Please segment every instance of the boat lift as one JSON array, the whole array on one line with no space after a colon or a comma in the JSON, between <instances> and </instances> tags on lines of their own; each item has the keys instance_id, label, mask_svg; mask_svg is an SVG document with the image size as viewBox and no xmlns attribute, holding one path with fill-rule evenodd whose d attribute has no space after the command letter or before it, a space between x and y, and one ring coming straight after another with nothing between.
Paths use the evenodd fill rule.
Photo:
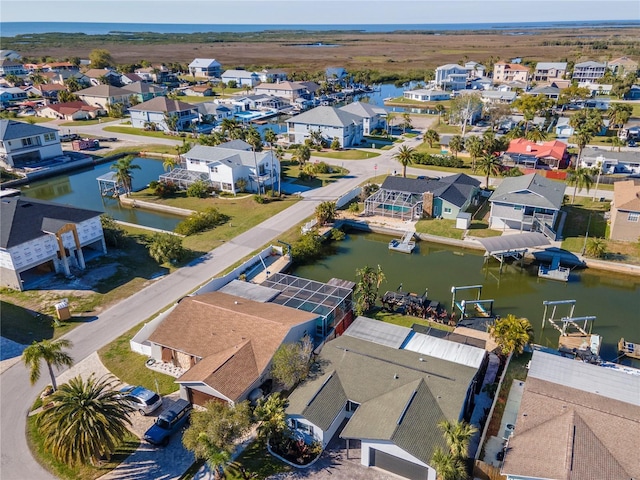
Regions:
<instances>
[{"instance_id":1,"label":"boat lift","mask_svg":"<svg viewBox=\"0 0 640 480\"><path fill-rule=\"evenodd\" d=\"M470 286L458 286L460 287L453 286L451 287L452 297L452 314L457 309L460 311L461 319L470 318L471 316L467 311L467 306L472 306L480 317L492 318L494 317L493 310L493 306L494 300L492 299L481 300L482 285L474 285ZM456 301L456 296L457 292L462 290L476 290L477 292L475 300L466 300Z\"/></svg>"},{"instance_id":2,"label":"boat lift","mask_svg":"<svg viewBox=\"0 0 640 480\"><path fill-rule=\"evenodd\" d=\"M586 345L586 350L597 357L598 356L602 340L601 336L597 334L591 334L592 322L596 320L596 316L573 317L576 301L574 300L562 300L560 301L543 301L544 309L542 326L543 330L547 322L560 333L559 346L559 351L571 351L584 350ZM569 311L567 316L556 317L558 307L563 305L568 305ZM549 315L549 307L551 307L551 314Z\"/></svg>"}]
</instances>

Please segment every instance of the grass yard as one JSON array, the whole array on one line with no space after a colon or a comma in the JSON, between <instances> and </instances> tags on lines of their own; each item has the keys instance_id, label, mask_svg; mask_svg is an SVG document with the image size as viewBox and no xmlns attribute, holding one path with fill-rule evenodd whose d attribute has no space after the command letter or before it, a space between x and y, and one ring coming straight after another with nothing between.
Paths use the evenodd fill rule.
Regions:
<instances>
[{"instance_id":1,"label":"grass yard","mask_svg":"<svg viewBox=\"0 0 640 480\"><path fill-rule=\"evenodd\" d=\"M359 160L378 157L380 154L376 152L372 152L354 149L350 149L351 150L332 151L312 152L312 157L331 158L335 159L350 160Z\"/></svg>"},{"instance_id":2,"label":"grass yard","mask_svg":"<svg viewBox=\"0 0 640 480\"><path fill-rule=\"evenodd\" d=\"M30 116L20 116L15 119L15 120L28 123L35 124L51 122L53 120L52 118L42 117L32 115Z\"/></svg>"},{"instance_id":3,"label":"grass yard","mask_svg":"<svg viewBox=\"0 0 640 480\"><path fill-rule=\"evenodd\" d=\"M0 335L13 341L19 343L26 345L30 344L34 341L49 340L58 338L88 319L76 315L69 320L60 323L59 327L55 325L53 312L47 314L34 310L6 301L0 301L0 313L2 320L0 323ZM2 298L11 297L13 292L9 290L2 290L1 294ZM53 302L49 309L54 310ZM21 296L17 291L15 297Z\"/></svg>"},{"instance_id":4,"label":"grass yard","mask_svg":"<svg viewBox=\"0 0 640 480\"><path fill-rule=\"evenodd\" d=\"M254 478L263 479L275 474L288 472L292 470L292 467L278 460L267 452L266 444L263 441L258 439L253 442L244 450L240 456L225 469L225 478L228 480L243 480L247 478ZM245 476L241 473L243 468L248 475L254 476Z\"/></svg>"},{"instance_id":5,"label":"grass yard","mask_svg":"<svg viewBox=\"0 0 640 480\"><path fill-rule=\"evenodd\" d=\"M119 119L111 117L100 117L100 118L85 120L80 120L61 123L60 126L71 127L77 127L93 125L110 122L114 121Z\"/></svg>"},{"instance_id":6,"label":"grass yard","mask_svg":"<svg viewBox=\"0 0 640 480\"><path fill-rule=\"evenodd\" d=\"M439 123L441 124L437 124L432 128L435 130L439 133L442 134L461 134L461 127L457 125L450 125L444 122Z\"/></svg>"},{"instance_id":7,"label":"grass yard","mask_svg":"<svg viewBox=\"0 0 640 480\"><path fill-rule=\"evenodd\" d=\"M291 181L296 184L314 188L318 188L335 181L343 177L349 173L347 169L335 166L331 166L333 173L319 174L315 178L308 181L305 181L299 178L300 171L300 167L298 163L293 161L283 160L281 163L282 177L283 181Z\"/></svg>"},{"instance_id":8,"label":"grass yard","mask_svg":"<svg viewBox=\"0 0 640 480\"><path fill-rule=\"evenodd\" d=\"M44 449L44 438L37 429L36 422L36 416L32 416L27 419L27 440L30 448L34 456L40 465L55 476L67 480L91 480L96 479L106 474L115 468L138 448L140 441L132 432L128 432L125 438L123 438L120 446L108 462L104 462L98 466L86 465L71 467L57 460Z\"/></svg>"},{"instance_id":9,"label":"grass yard","mask_svg":"<svg viewBox=\"0 0 640 480\"><path fill-rule=\"evenodd\" d=\"M416 230L418 233L422 233L461 240L463 239L464 230L457 229L455 228L456 220L444 219L425 219L417 221Z\"/></svg>"},{"instance_id":10,"label":"grass yard","mask_svg":"<svg viewBox=\"0 0 640 480\"><path fill-rule=\"evenodd\" d=\"M482 238L493 237L502 235L502 231L493 230L488 228L488 224L486 222L477 220L473 220L470 225L468 231L468 235L470 236Z\"/></svg>"},{"instance_id":11,"label":"grass yard","mask_svg":"<svg viewBox=\"0 0 640 480\"><path fill-rule=\"evenodd\" d=\"M447 331L453 331L453 328L449 327L446 325L420 318L379 309L372 316L372 318L388 323L410 328L415 324L421 325Z\"/></svg>"},{"instance_id":12,"label":"grass yard","mask_svg":"<svg viewBox=\"0 0 640 480\"><path fill-rule=\"evenodd\" d=\"M134 135L157 138L170 139L174 139L177 141L181 140L182 137L178 136L174 137L167 135L163 132L159 131L148 131L135 128L128 126L107 126L102 130L110 132Z\"/></svg>"},{"instance_id":13,"label":"grass yard","mask_svg":"<svg viewBox=\"0 0 640 480\"><path fill-rule=\"evenodd\" d=\"M103 151L98 151L92 153L98 156L111 156L124 153L137 155L141 152L146 152L166 154L176 154L176 146L152 144L146 144L148 145L132 146L122 147L111 150Z\"/></svg>"}]
</instances>

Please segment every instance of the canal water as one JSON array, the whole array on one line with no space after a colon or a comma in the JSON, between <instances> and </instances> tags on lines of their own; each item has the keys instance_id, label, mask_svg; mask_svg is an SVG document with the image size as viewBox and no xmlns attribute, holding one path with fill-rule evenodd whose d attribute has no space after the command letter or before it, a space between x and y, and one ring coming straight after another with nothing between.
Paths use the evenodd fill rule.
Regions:
<instances>
[{"instance_id":1,"label":"canal water","mask_svg":"<svg viewBox=\"0 0 640 480\"><path fill-rule=\"evenodd\" d=\"M120 207L118 199L102 197L98 186L97 177L111 171L110 166L115 162L111 162L84 169L35 182L21 188L23 196L105 212L116 219L134 224L172 231L183 217L137 208ZM162 160L147 158L136 158L133 164L139 165L142 169L132 171L133 181L133 190L138 190L143 188L150 182L157 179L164 172Z\"/></svg>"},{"instance_id":2,"label":"canal water","mask_svg":"<svg viewBox=\"0 0 640 480\"><path fill-rule=\"evenodd\" d=\"M640 343L640 277L628 276L593 270L573 272L568 283L539 279L535 268L521 270L519 266L508 265L500 275L497 261L493 260L486 266L482 252L474 250L465 250L444 245L420 242L412 255L388 251L389 236L374 234L350 232L345 241L336 243L337 253L314 264L296 267L293 273L299 276L325 282L334 277L356 281L356 270L366 265L381 266L386 278L380 289L382 294L387 290L395 290L402 284L402 290L422 294L428 288L428 298L442 302L450 312L452 296L451 286L483 285L482 299L495 299L494 312L501 316L512 314L529 319L535 331L536 342L557 349L558 333L549 325L542 332L543 300L577 300L574 317L596 316L592 331L603 336L602 359L613 360L617 355L617 343L621 336L630 341ZM475 300L470 293L460 292L456 299ZM557 317L568 315L568 307L559 308Z\"/></svg>"}]
</instances>

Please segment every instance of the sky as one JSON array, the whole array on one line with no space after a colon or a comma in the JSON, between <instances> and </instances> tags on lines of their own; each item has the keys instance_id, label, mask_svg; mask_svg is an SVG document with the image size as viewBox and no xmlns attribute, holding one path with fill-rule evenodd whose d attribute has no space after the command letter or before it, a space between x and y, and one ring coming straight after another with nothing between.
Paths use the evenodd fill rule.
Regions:
<instances>
[{"instance_id":1,"label":"sky","mask_svg":"<svg viewBox=\"0 0 640 480\"><path fill-rule=\"evenodd\" d=\"M1 0L0 5L1 22L74 22L200 24L425 24L452 23L493 23L606 20L640 20L640 1L636 0L387 0L221 0L109 0Z\"/></svg>"}]
</instances>

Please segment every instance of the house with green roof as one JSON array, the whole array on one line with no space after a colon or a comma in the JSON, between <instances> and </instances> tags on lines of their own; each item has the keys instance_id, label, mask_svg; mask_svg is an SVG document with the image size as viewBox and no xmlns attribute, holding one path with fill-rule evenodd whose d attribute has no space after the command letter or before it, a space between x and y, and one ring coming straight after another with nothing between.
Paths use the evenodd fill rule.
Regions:
<instances>
[{"instance_id":1,"label":"house with green roof","mask_svg":"<svg viewBox=\"0 0 640 480\"><path fill-rule=\"evenodd\" d=\"M397 347L397 343L367 338L367 327L351 334L351 327L342 336L325 343L318 357L318 370L290 395L287 411L289 423L295 430L326 445L341 427L340 437L347 440L347 446L360 444L361 463L366 466L374 466L408 478L435 479L435 471L429 464L435 447L446 449L442 433L437 425L442 420L470 420L473 407L473 398L482 368L417 351ZM393 332L379 332L376 338L400 333L395 328ZM359 317L354 324L371 322L375 321ZM407 328L403 335L412 336Z\"/></svg>"}]
</instances>

